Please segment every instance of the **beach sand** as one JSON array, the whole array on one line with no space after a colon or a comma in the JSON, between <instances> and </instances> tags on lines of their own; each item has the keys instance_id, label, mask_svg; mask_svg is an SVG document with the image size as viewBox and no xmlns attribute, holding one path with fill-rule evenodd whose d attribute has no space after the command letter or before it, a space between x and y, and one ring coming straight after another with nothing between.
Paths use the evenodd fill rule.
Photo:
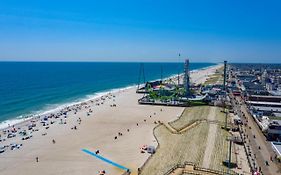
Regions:
<instances>
[{"instance_id":1,"label":"beach sand","mask_svg":"<svg viewBox=\"0 0 281 175\"><path fill-rule=\"evenodd\" d=\"M210 67L205 69L202 69L198 71L193 71L191 74L191 82L196 84L196 85L204 83L210 75L214 74L216 70L217 69L221 67L223 67L223 65L222 64L218 64L220 65Z\"/></svg>"},{"instance_id":2,"label":"beach sand","mask_svg":"<svg viewBox=\"0 0 281 175\"><path fill-rule=\"evenodd\" d=\"M98 174L99 171L105 170L107 174L122 174L124 171L105 162L81 151L81 149L87 149L93 152L99 150L99 155L109 159L131 170L135 175L138 168L142 166L149 156L149 153L140 153L140 148L144 145L152 145L156 147L157 143L153 135L153 128L156 126L155 121L168 122L176 119L182 112L184 108L180 107L153 106L145 105L139 105L137 100L143 96L142 94L135 94L136 87L116 92L103 97L104 101L99 98L99 101L94 100L78 107L82 109L75 114L75 110L68 112L66 120L61 116L63 122L66 121L66 124L60 124L60 119L48 119L56 122L53 124L48 124L48 129L37 121L37 125L34 129L40 130L32 133L33 138L26 140L21 140L20 136L8 139L4 142L0 143L2 147L11 143L22 143L23 145L20 149L8 150L0 155L0 175L26 174L30 175L41 174L62 174ZM221 64L211 68L193 72L191 74L193 82L202 83L207 79L206 75L214 73L217 68L221 66ZM82 121L79 125L79 117ZM76 125L77 129L71 129ZM35 161L37 156L39 162ZM111 106L116 103L116 107ZM117 134L122 132L122 136ZM93 112L89 113L90 108ZM51 142L54 138L55 143Z\"/></svg>"}]
</instances>

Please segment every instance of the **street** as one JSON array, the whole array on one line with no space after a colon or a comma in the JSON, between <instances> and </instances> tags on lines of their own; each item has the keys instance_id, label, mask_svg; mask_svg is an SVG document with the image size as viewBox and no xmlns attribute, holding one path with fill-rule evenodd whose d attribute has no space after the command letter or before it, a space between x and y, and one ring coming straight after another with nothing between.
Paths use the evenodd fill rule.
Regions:
<instances>
[{"instance_id":1,"label":"street","mask_svg":"<svg viewBox=\"0 0 281 175\"><path fill-rule=\"evenodd\" d=\"M246 144L249 144L250 148L251 149L255 159L256 159L258 169L260 169L262 173L266 175L270 175L281 174L280 171L277 166L272 160L271 162L271 158L275 155L269 142L266 141L266 137L265 137L255 121L254 120L252 116L248 113L246 105L243 103L240 97L233 97L232 100L233 109L237 115L241 118L244 124L243 126L243 130L247 136L247 140ZM267 161L269 165L266 165L266 161Z\"/></svg>"}]
</instances>

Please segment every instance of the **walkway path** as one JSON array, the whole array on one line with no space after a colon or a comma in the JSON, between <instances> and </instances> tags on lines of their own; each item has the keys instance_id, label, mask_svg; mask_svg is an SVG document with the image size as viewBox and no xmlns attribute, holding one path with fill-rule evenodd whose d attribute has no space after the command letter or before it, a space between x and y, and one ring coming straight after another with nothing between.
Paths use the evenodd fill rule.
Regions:
<instances>
[{"instance_id":1,"label":"walkway path","mask_svg":"<svg viewBox=\"0 0 281 175\"><path fill-rule=\"evenodd\" d=\"M198 121L194 121L194 122L187 125L179 130L178 130L173 127L168 123L166 125L164 122L165 127L172 133L175 134L179 134L183 133L188 130L196 126L202 122L204 122L204 120L196 120Z\"/></svg>"},{"instance_id":2,"label":"walkway path","mask_svg":"<svg viewBox=\"0 0 281 175\"><path fill-rule=\"evenodd\" d=\"M192 122L187 125L186 125L180 129L177 129L173 127L168 123L162 123L169 131L170 133L175 134L179 134L183 133L188 130L204 122L207 122L209 124L218 125L222 125L220 121L215 120L203 119L199 119L201 120L197 120Z\"/></svg>"},{"instance_id":3,"label":"walkway path","mask_svg":"<svg viewBox=\"0 0 281 175\"><path fill-rule=\"evenodd\" d=\"M251 142L250 143L251 147L256 155L256 159L258 164L261 168L263 173L265 174L272 175L281 174L279 169L278 168L275 163L270 161L270 156L274 155L271 145L267 142L265 137L261 131L251 115L248 112L244 103L241 107L241 110L244 112L245 116L248 120L248 126L250 127L243 127L246 128L246 133L248 136ZM265 161L268 161L270 166L265 166ZM257 149L259 145L261 149ZM252 136L255 135L255 138ZM248 128L251 127L251 129Z\"/></svg>"},{"instance_id":4,"label":"walkway path","mask_svg":"<svg viewBox=\"0 0 281 175\"><path fill-rule=\"evenodd\" d=\"M211 158L215 144L216 135L217 131L217 124L211 123L210 124L208 135L206 146L206 147L203 160L203 167L205 168L209 168L210 162L211 162ZM208 116L208 120L214 120L215 118L215 111L216 109L212 107L211 109L210 107L210 112Z\"/></svg>"}]
</instances>

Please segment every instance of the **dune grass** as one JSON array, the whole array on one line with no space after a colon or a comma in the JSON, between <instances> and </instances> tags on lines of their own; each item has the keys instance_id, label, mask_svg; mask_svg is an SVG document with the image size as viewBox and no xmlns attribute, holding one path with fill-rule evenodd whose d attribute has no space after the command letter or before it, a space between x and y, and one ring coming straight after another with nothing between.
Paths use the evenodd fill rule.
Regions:
<instances>
[{"instance_id":1,"label":"dune grass","mask_svg":"<svg viewBox=\"0 0 281 175\"><path fill-rule=\"evenodd\" d=\"M166 127L162 125L155 129L155 135L158 139L160 145L156 152L144 167L144 168L141 174L144 175L150 174L151 175L162 175L177 164L182 164L186 161L195 162L199 162L203 158L206 145L205 140L207 139L208 125L209 124L203 123L196 127L191 129L186 132L182 134L174 134L170 133Z\"/></svg>"},{"instance_id":2,"label":"dune grass","mask_svg":"<svg viewBox=\"0 0 281 175\"><path fill-rule=\"evenodd\" d=\"M162 175L172 168L178 164L184 164L184 162L192 162L198 165L198 166L202 166L205 151L206 147L206 141L208 136L209 126L210 124L206 122L202 122L196 126L186 131L181 134L173 134L167 129L165 125L161 125L154 129L154 133L159 142L159 146L156 152L146 164L143 168L141 174L146 175L146 174L155 175ZM171 126L176 129L181 129L185 126L192 123L197 120L207 119L209 113L211 108L215 108L215 119L223 123L225 119L225 114L221 112L221 108L217 107L209 106L198 106L196 107L190 107L186 108L181 117L178 119L170 123ZM215 145L212 151L212 161L210 164L211 169L221 170L225 170L226 168L222 163L227 157L229 142L225 139L230 134L219 126L218 126Z\"/></svg>"},{"instance_id":3,"label":"dune grass","mask_svg":"<svg viewBox=\"0 0 281 175\"><path fill-rule=\"evenodd\" d=\"M210 106L194 106L196 107L191 107L185 108L184 112L182 114L179 119L176 120L169 123L173 128L178 129L179 129L185 126L186 125L190 124L197 120L206 119L208 115L209 109L210 111Z\"/></svg>"},{"instance_id":4,"label":"dune grass","mask_svg":"<svg viewBox=\"0 0 281 175\"><path fill-rule=\"evenodd\" d=\"M220 128L218 128L216 135L215 148L212 153L212 157L211 160L212 160L210 164L209 168L219 170L226 170L227 168L227 167L223 165L223 160L224 162L227 158L228 157L229 141L226 140L227 137L231 135L225 130Z\"/></svg>"},{"instance_id":5,"label":"dune grass","mask_svg":"<svg viewBox=\"0 0 281 175\"><path fill-rule=\"evenodd\" d=\"M180 118L176 120L169 123L172 127L176 129L180 129L187 125L192 123L198 120L202 120L207 119L209 113L211 108L216 108L216 115L215 120L216 120L220 122L224 122L225 120L225 115L222 111L221 113L222 108L210 106L194 106L196 107L191 107L185 108L184 112L183 113L180 117Z\"/></svg>"},{"instance_id":6,"label":"dune grass","mask_svg":"<svg viewBox=\"0 0 281 175\"><path fill-rule=\"evenodd\" d=\"M207 80L205 81L204 85L210 85L218 83L218 84L222 84L223 82L223 72L224 74L223 69L223 67L222 67L218 69L217 69L216 73L209 76Z\"/></svg>"}]
</instances>

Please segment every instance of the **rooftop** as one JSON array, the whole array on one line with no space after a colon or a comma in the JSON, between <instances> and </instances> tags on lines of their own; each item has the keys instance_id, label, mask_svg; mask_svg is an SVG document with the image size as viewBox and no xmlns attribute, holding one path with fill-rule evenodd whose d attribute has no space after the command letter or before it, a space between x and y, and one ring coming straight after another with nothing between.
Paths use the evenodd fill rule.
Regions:
<instances>
[{"instance_id":1,"label":"rooftop","mask_svg":"<svg viewBox=\"0 0 281 175\"><path fill-rule=\"evenodd\" d=\"M278 153L279 157L281 154L281 144L280 143L272 142L271 141L272 146L276 153Z\"/></svg>"},{"instance_id":2,"label":"rooftop","mask_svg":"<svg viewBox=\"0 0 281 175\"><path fill-rule=\"evenodd\" d=\"M281 106L281 103L273 102L258 101L246 101L246 103L253 105L266 105L271 106L269 105Z\"/></svg>"},{"instance_id":3,"label":"rooftop","mask_svg":"<svg viewBox=\"0 0 281 175\"><path fill-rule=\"evenodd\" d=\"M278 98L276 99L280 98L281 100L281 96L272 96L258 95L251 95L251 97L264 98ZM281 92L280 91L280 93L281 93Z\"/></svg>"},{"instance_id":4,"label":"rooftop","mask_svg":"<svg viewBox=\"0 0 281 175\"><path fill-rule=\"evenodd\" d=\"M266 111L279 112L280 114L281 110L281 107L271 107L257 106L252 106L255 110L262 111Z\"/></svg>"}]
</instances>

